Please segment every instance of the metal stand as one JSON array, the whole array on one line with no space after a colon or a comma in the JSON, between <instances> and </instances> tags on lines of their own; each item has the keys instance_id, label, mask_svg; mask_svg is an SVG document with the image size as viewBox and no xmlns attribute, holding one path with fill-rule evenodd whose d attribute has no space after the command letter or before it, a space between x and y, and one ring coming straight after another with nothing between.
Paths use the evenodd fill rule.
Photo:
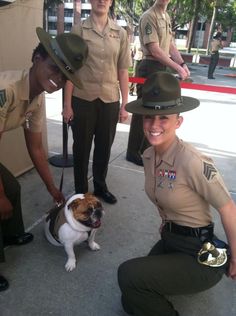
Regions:
<instances>
[{"instance_id":1,"label":"metal stand","mask_svg":"<svg viewBox=\"0 0 236 316\"><path fill-rule=\"evenodd\" d=\"M68 153L68 131L69 125L64 122L63 123L62 129L63 139L63 153L58 155L53 156L48 159L49 163L53 165L53 166L65 168L74 166L73 165L73 155L69 154ZM63 88L62 95L62 101L64 98L64 90Z\"/></svg>"},{"instance_id":2,"label":"metal stand","mask_svg":"<svg viewBox=\"0 0 236 316\"><path fill-rule=\"evenodd\" d=\"M56 155L49 158L49 163L54 166L64 168L73 167L73 157L74 156L70 155L66 158L63 157L63 155Z\"/></svg>"}]
</instances>

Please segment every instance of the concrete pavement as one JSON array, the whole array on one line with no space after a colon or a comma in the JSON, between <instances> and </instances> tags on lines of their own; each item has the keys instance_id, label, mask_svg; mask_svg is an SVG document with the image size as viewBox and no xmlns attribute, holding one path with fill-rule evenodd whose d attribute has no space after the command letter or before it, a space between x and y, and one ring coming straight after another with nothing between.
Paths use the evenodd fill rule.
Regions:
<instances>
[{"instance_id":1,"label":"concrete pavement","mask_svg":"<svg viewBox=\"0 0 236 316\"><path fill-rule=\"evenodd\" d=\"M127 162L125 158L129 129L129 124L118 124L116 137L112 150L107 180L109 188L118 198L118 203L111 206L104 202L105 215L101 229L98 231L96 241L102 246L99 252L91 252L85 244L78 246L75 251L79 261L76 268L72 273L67 273L64 268L66 257L63 248L58 248L51 245L46 241L43 231L43 220L46 212L52 205L51 199L34 169L19 177L19 181L22 185L22 199L25 227L35 235L34 243L20 247L9 247L6 251L6 263L0 265L1 273L10 281L10 288L6 291L0 293L0 314L6 316L42 316L46 315L65 316L125 316L120 303L120 294L116 277L117 268L120 263L132 257L145 255L159 237L158 228L160 224L160 220L154 207L146 196L143 188L144 182L143 168ZM207 92L185 89L182 94L197 97L201 100L201 106L193 111L184 114L184 122L179 132L179 136L185 140L190 142L214 159L235 201L236 201L236 182L235 178L236 162L235 122L236 114L236 95ZM225 277L216 287L205 292L194 295L170 297L181 316L223 316L227 315L232 316L236 315L236 283ZM61 107L60 92L47 96L47 119L49 156L57 155L62 153L62 140ZM217 68L215 74L217 80L207 80L207 68L202 66L190 65L193 82L236 87L236 79L224 76L233 71ZM64 183L63 190L66 196L73 194L73 168L65 168L64 173ZM225 240L224 233L219 221L219 215L213 209L217 235ZM59 185L62 169L51 166L52 171ZM68 150L71 154L71 131L69 131L69 141ZM90 162L89 174L91 182L91 164Z\"/></svg>"}]
</instances>

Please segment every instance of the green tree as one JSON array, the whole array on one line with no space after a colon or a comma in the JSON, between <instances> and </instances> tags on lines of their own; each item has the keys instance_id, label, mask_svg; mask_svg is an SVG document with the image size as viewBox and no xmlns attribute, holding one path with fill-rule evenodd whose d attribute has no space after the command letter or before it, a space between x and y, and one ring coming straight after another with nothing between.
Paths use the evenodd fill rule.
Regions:
<instances>
[{"instance_id":1,"label":"green tree","mask_svg":"<svg viewBox=\"0 0 236 316\"><path fill-rule=\"evenodd\" d=\"M144 12L154 4L155 0L118 0L120 1L116 1L116 5L115 10L116 15L120 15L128 21L132 21L135 26L137 26L141 15Z\"/></svg>"},{"instance_id":2,"label":"green tree","mask_svg":"<svg viewBox=\"0 0 236 316\"><path fill-rule=\"evenodd\" d=\"M215 23L216 21L216 25L220 25L222 30L224 31L236 29L236 2L235 0L233 1L227 1L224 5L224 6L219 7L217 13Z\"/></svg>"}]
</instances>

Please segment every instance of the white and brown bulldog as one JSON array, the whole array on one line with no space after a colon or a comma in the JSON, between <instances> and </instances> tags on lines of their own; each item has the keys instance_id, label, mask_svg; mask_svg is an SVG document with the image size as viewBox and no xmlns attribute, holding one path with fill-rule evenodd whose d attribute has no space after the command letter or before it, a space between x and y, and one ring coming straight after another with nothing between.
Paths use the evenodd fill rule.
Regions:
<instances>
[{"instance_id":1,"label":"white and brown bulldog","mask_svg":"<svg viewBox=\"0 0 236 316\"><path fill-rule=\"evenodd\" d=\"M74 250L74 246L82 242L87 240L91 250L99 250L100 247L94 240L97 229L100 227L103 214L103 208L101 202L93 195L89 193L84 194L75 194L68 200L64 206L52 209L46 218L45 225L45 234L49 242L57 246L64 246L66 252L68 256L68 259L65 265L65 269L69 272L75 268L76 264L76 260Z\"/></svg>"}]
</instances>

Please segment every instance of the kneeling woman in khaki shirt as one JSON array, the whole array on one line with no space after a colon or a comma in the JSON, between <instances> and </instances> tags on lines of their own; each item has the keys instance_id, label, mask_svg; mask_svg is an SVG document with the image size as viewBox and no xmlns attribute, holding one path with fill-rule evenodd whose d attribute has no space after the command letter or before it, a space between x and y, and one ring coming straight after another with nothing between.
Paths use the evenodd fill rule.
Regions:
<instances>
[{"instance_id":1,"label":"kneeling woman in khaki shirt","mask_svg":"<svg viewBox=\"0 0 236 316\"><path fill-rule=\"evenodd\" d=\"M192 146L180 140L176 135L176 131L181 125L184 119L179 113L195 109L200 104L197 99L182 96L178 80L171 74L164 72L151 74L144 84L142 98L127 104L126 109L132 113L143 115L143 125L144 133L151 145L143 154L143 159L145 175L145 190L149 198L156 206L162 219L161 232L161 238L151 250L148 256L125 261L119 268L118 273L119 284L122 294L122 303L125 311L133 315L142 316L172 316L179 315L170 302L166 299L165 295L190 294L202 291L212 287L219 282L226 271L229 277L236 280L236 207L227 190L219 173L211 159L199 152ZM214 245L218 248L227 248L226 244L215 237L210 209L210 205L219 211L226 235L228 240L231 257L227 262L226 250L219 250L222 255L222 266L216 256L212 262L208 261L211 254L203 248ZM218 267L211 267L217 263Z\"/></svg>"}]
</instances>

